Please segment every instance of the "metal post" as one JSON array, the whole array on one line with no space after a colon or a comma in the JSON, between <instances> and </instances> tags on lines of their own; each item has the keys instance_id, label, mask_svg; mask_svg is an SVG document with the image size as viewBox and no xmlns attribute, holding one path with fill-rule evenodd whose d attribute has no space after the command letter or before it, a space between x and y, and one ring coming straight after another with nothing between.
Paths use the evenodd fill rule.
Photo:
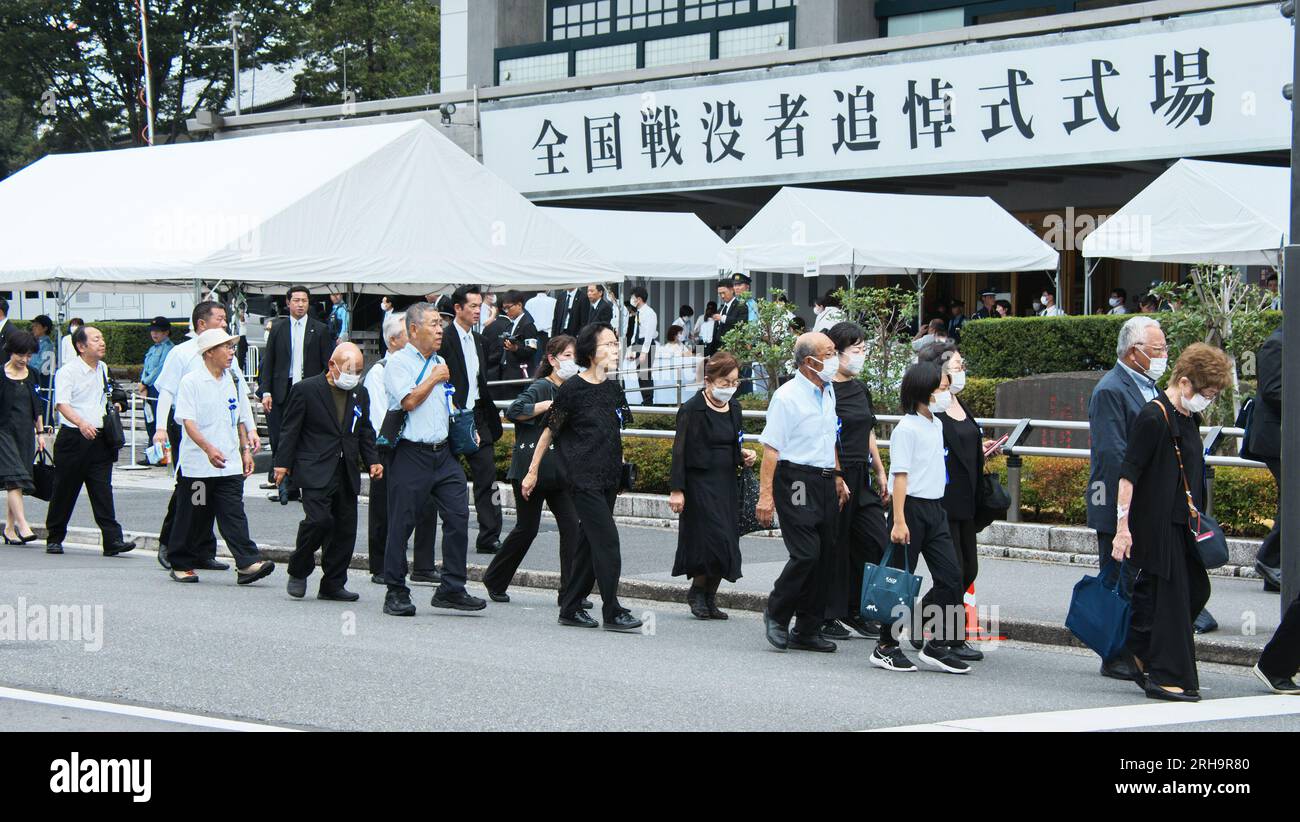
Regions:
<instances>
[{"instance_id":1,"label":"metal post","mask_svg":"<svg viewBox=\"0 0 1300 822\"><path fill-rule=\"evenodd\" d=\"M233 11L228 17L231 34L231 46L233 53L234 77L235 112L237 116L242 114L240 66L240 27L244 17L239 11Z\"/></svg>"},{"instance_id":2,"label":"metal post","mask_svg":"<svg viewBox=\"0 0 1300 822\"><path fill-rule=\"evenodd\" d=\"M1008 456L1006 462L1010 504L1007 515L1007 521L1013 523L1021 522L1021 473L1023 461L1021 457L1012 454Z\"/></svg>"},{"instance_id":3,"label":"metal post","mask_svg":"<svg viewBox=\"0 0 1300 822\"><path fill-rule=\"evenodd\" d=\"M149 145L153 145L155 140L154 127L154 103L151 68L149 60L148 25L145 3L141 2L139 7L142 37L141 42L144 67L145 94L146 96L145 105L147 121L147 139Z\"/></svg>"},{"instance_id":4,"label":"metal post","mask_svg":"<svg viewBox=\"0 0 1300 822\"><path fill-rule=\"evenodd\" d=\"M1300 534L1300 443L1283 412L1280 463L1280 494L1282 589L1280 608L1283 614L1300 595L1300 550L1288 546L1284 536ZM1300 407L1300 357L1295 353L1300 346L1300 288L1282 290L1283 311L1282 404L1284 411L1296 412ZM1300 271L1300 245L1296 245L1300 232L1300 132L1300 110L1292 103L1291 190L1289 242L1284 254L1284 271ZM1300 37L1297 37L1293 18L1293 88L1300 87Z\"/></svg>"},{"instance_id":5,"label":"metal post","mask_svg":"<svg viewBox=\"0 0 1300 822\"><path fill-rule=\"evenodd\" d=\"M147 470L147 466L139 466L137 460L137 431L136 408L136 400L138 395L134 392L129 393L129 409L131 417L130 438L131 436L131 448L129 464L125 466L120 466L118 470Z\"/></svg>"},{"instance_id":6,"label":"metal post","mask_svg":"<svg viewBox=\"0 0 1300 822\"><path fill-rule=\"evenodd\" d=\"M1206 487L1205 492L1205 504L1206 508L1205 513L1213 517L1214 512L1213 497L1215 473L1215 466L1206 464L1205 467Z\"/></svg>"}]
</instances>

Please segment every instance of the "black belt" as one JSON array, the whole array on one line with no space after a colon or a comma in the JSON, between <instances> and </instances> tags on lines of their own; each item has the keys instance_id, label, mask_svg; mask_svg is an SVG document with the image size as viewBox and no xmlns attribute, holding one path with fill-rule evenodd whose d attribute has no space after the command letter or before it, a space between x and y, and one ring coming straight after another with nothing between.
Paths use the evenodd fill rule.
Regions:
<instances>
[{"instance_id":1,"label":"black belt","mask_svg":"<svg viewBox=\"0 0 1300 822\"><path fill-rule=\"evenodd\" d=\"M399 445L406 445L414 447L420 450L436 453L442 450L448 446L448 440L444 440L438 443L424 443L404 439L399 441Z\"/></svg>"},{"instance_id":2,"label":"black belt","mask_svg":"<svg viewBox=\"0 0 1300 822\"><path fill-rule=\"evenodd\" d=\"M778 461L778 467L788 471L794 471L800 473L811 474L827 478L836 477L840 472L833 468L822 468L804 465L782 460Z\"/></svg>"}]
</instances>

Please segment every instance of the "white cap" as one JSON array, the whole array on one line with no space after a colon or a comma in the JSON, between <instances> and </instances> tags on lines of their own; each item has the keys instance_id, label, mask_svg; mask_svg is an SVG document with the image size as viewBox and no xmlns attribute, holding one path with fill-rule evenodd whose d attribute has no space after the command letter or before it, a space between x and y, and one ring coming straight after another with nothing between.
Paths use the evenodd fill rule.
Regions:
<instances>
[{"instance_id":1,"label":"white cap","mask_svg":"<svg viewBox=\"0 0 1300 822\"><path fill-rule=\"evenodd\" d=\"M200 354L204 353L213 348L238 339L223 329L216 328L207 329L197 337L197 349Z\"/></svg>"}]
</instances>

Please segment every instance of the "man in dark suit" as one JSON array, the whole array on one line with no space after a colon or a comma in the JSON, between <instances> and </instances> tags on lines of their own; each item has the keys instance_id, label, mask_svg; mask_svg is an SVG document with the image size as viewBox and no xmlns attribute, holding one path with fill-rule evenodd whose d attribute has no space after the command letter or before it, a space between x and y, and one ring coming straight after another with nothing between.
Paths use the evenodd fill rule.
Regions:
<instances>
[{"instance_id":1,"label":"man in dark suit","mask_svg":"<svg viewBox=\"0 0 1300 822\"><path fill-rule=\"evenodd\" d=\"M573 289L556 291L552 296L556 299L555 312L552 321L551 330L551 336L557 336L562 334L576 337L578 332L586 325L589 312L589 303L583 299L582 292L578 287Z\"/></svg>"},{"instance_id":2,"label":"man in dark suit","mask_svg":"<svg viewBox=\"0 0 1300 822\"><path fill-rule=\"evenodd\" d=\"M327 325L308 315L311 299L309 290L301 286L292 286L286 296L289 317L279 318L273 323L267 339L258 381L262 404L266 415L273 453L278 450L283 404L287 399L291 387L301 381L324 372L333 352L333 344Z\"/></svg>"},{"instance_id":3,"label":"man in dark suit","mask_svg":"<svg viewBox=\"0 0 1300 822\"><path fill-rule=\"evenodd\" d=\"M7 300L0 298L0 352L2 352L10 334L12 329L8 322L8 316L9 305Z\"/></svg>"},{"instance_id":4,"label":"man in dark suit","mask_svg":"<svg viewBox=\"0 0 1300 822\"><path fill-rule=\"evenodd\" d=\"M1116 526L1117 493L1120 469L1127 449L1127 437L1133 421L1143 406L1157 395L1156 382L1166 369L1168 350L1165 336L1158 322L1148 317L1136 317L1122 326L1117 347L1118 362L1097 384L1089 400L1090 476L1086 491L1087 525L1097 532L1101 573L1105 575L1115 562L1111 555ZM1101 674L1112 678L1132 680L1138 675L1129 659L1103 660ZM1131 565L1124 567L1124 591L1131 591L1134 575Z\"/></svg>"},{"instance_id":5,"label":"man in dark suit","mask_svg":"<svg viewBox=\"0 0 1300 822\"><path fill-rule=\"evenodd\" d=\"M478 319L482 298L477 286L461 286L453 294L451 300L455 319L445 331L439 353L448 365L454 392L453 401L456 409L473 409L480 448L466 457L474 487L475 506L479 530L476 542L476 553L493 554L499 549L502 515L495 489L496 471L493 445L501 436L503 430L499 411L493 403L487 382L485 349L482 337L472 330Z\"/></svg>"},{"instance_id":6,"label":"man in dark suit","mask_svg":"<svg viewBox=\"0 0 1300 822\"><path fill-rule=\"evenodd\" d=\"M710 356L718 351L722 346L722 340L726 333L748 319L747 307L740 299L736 298L732 280L727 278L718 282L718 313L712 316L715 324L712 342L706 348L706 355Z\"/></svg>"},{"instance_id":7,"label":"man in dark suit","mask_svg":"<svg viewBox=\"0 0 1300 822\"><path fill-rule=\"evenodd\" d=\"M358 386L364 359L358 346L346 342L339 345L329 361L327 372L300 381L290 392L284 405L280 440L275 453L274 477L278 484L291 475L301 492L304 517L298 530L295 550L289 561L288 593L295 598L303 598L314 563L314 553L320 549L323 576L318 593L318 599L354 602L360 597L346 589L347 572L355 546L357 523L357 501L360 488L358 465L366 464L372 479L380 479L383 470L375 445L375 436L370 423L368 393Z\"/></svg>"},{"instance_id":8,"label":"man in dark suit","mask_svg":"<svg viewBox=\"0 0 1300 822\"><path fill-rule=\"evenodd\" d=\"M613 325L613 304L607 299L604 284L594 283L586 286L587 305L583 318L583 325L602 323Z\"/></svg>"},{"instance_id":9,"label":"man in dark suit","mask_svg":"<svg viewBox=\"0 0 1300 822\"><path fill-rule=\"evenodd\" d=\"M1279 506L1281 499L1280 450L1281 442L1282 361L1283 345L1282 330L1280 326L1264 343L1256 357L1258 392L1253 408L1248 449L1252 457L1264 462L1277 484ZM1272 529L1263 542L1257 556L1256 569L1264 579L1265 589L1269 591L1281 591L1280 509L1276 511Z\"/></svg>"},{"instance_id":10,"label":"man in dark suit","mask_svg":"<svg viewBox=\"0 0 1300 822\"><path fill-rule=\"evenodd\" d=\"M539 359L543 341L532 317L524 308L524 297L521 292L512 290L504 294L501 299L502 317L506 318L507 326L502 336L503 356L498 379L505 381L515 381L533 378ZM514 400L529 383L516 383L499 387L495 394L497 400Z\"/></svg>"}]
</instances>

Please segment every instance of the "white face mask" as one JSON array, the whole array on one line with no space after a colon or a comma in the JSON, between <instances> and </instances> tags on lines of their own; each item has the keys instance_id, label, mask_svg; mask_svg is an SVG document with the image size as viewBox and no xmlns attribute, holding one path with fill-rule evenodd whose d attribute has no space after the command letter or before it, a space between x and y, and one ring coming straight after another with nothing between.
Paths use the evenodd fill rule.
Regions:
<instances>
[{"instance_id":1,"label":"white face mask","mask_svg":"<svg viewBox=\"0 0 1300 822\"><path fill-rule=\"evenodd\" d=\"M832 357L823 361L811 358L821 362L821 367L817 374L822 381L827 383L832 381L839 368L838 357Z\"/></svg>"},{"instance_id":2,"label":"white face mask","mask_svg":"<svg viewBox=\"0 0 1300 822\"><path fill-rule=\"evenodd\" d=\"M1045 295L1040 299L1040 303L1045 307L1050 307L1049 300L1051 299L1049 295Z\"/></svg>"},{"instance_id":3,"label":"white face mask","mask_svg":"<svg viewBox=\"0 0 1300 822\"><path fill-rule=\"evenodd\" d=\"M1109 300L1110 307L1119 307L1124 301L1117 297L1114 297Z\"/></svg>"},{"instance_id":4,"label":"white face mask","mask_svg":"<svg viewBox=\"0 0 1300 822\"><path fill-rule=\"evenodd\" d=\"M737 391L737 387L722 388L710 386L711 393L713 398L717 404L724 404L729 403Z\"/></svg>"},{"instance_id":5,"label":"white face mask","mask_svg":"<svg viewBox=\"0 0 1300 822\"><path fill-rule=\"evenodd\" d=\"M562 360L557 364L556 372L561 379L567 380L578 374L581 370L578 364L573 360Z\"/></svg>"},{"instance_id":6,"label":"white face mask","mask_svg":"<svg viewBox=\"0 0 1300 822\"><path fill-rule=\"evenodd\" d=\"M1158 381L1167 369L1168 361L1168 357L1154 358L1148 357L1149 363L1145 373L1148 377L1154 381ZM1147 356L1143 351L1143 356Z\"/></svg>"},{"instance_id":7,"label":"white face mask","mask_svg":"<svg viewBox=\"0 0 1300 822\"><path fill-rule=\"evenodd\" d=\"M950 373L950 393L957 394L961 392L965 386L966 382L966 374L963 370L963 372Z\"/></svg>"},{"instance_id":8,"label":"white face mask","mask_svg":"<svg viewBox=\"0 0 1300 822\"><path fill-rule=\"evenodd\" d=\"M863 370L865 362L866 353L855 353L853 354L842 355L844 367L850 373L855 376L859 375Z\"/></svg>"},{"instance_id":9,"label":"white face mask","mask_svg":"<svg viewBox=\"0 0 1300 822\"><path fill-rule=\"evenodd\" d=\"M1183 404L1185 409L1191 413L1198 414L1202 412L1212 403L1211 399L1199 393L1194 393L1188 398L1184 398Z\"/></svg>"},{"instance_id":10,"label":"white face mask","mask_svg":"<svg viewBox=\"0 0 1300 822\"><path fill-rule=\"evenodd\" d=\"M360 381L360 376L357 374L353 374L345 372L340 372L336 377L334 381L335 386L344 391L350 391L356 388Z\"/></svg>"},{"instance_id":11,"label":"white face mask","mask_svg":"<svg viewBox=\"0 0 1300 822\"><path fill-rule=\"evenodd\" d=\"M952 401L952 395L950 391L937 392L934 396L934 402L929 404L928 407L932 414L937 414L944 413L951 407Z\"/></svg>"}]
</instances>

